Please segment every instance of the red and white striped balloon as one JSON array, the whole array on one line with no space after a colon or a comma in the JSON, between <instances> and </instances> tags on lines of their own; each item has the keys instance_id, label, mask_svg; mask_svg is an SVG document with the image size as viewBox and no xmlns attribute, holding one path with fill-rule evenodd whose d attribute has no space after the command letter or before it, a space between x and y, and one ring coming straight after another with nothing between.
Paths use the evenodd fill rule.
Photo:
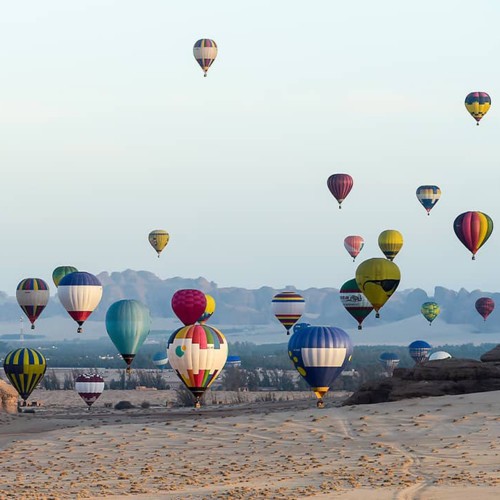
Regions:
<instances>
[{"instance_id":1,"label":"red and white striped balloon","mask_svg":"<svg viewBox=\"0 0 500 500\"><path fill-rule=\"evenodd\" d=\"M104 380L99 374L93 373L95 374L82 374L77 377L75 381L75 389L88 406L90 410L90 408L95 401L99 398L102 393L104 389Z\"/></svg>"}]
</instances>

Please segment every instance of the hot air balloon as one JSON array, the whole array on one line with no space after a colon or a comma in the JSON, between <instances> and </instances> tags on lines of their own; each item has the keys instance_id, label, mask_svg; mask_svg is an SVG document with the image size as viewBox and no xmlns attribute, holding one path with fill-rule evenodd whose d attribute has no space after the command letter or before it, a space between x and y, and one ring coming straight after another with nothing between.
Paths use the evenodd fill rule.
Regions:
<instances>
[{"instance_id":1,"label":"hot air balloon","mask_svg":"<svg viewBox=\"0 0 500 500\"><path fill-rule=\"evenodd\" d=\"M171 366L188 389L195 397L195 408L200 408L200 400L204 393L216 379L225 365L228 354L228 346L224 335L216 328L206 325L200 325L196 324L183 327L175 331L168 340L167 347L167 353Z\"/></svg>"},{"instance_id":2,"label":"hot air balloon","mask_svg":"<svg viewBox=\"0 0 500 500\"><path fill-rule=\"evenodd\" d=\"M465 99L465 106L467 110L477 122L479 126L479 122L488 111L491 105L491 99L489 95L485 92L472 92L467 95Z\"/></svg>"},{"instance_id":3,"label":"hot air balloon","mask_svg":"<svg viewBox=\"0 0 500 500\"><path fill-rule=\"evenodd\" d=\"M421 364L423 361L427 360L429 352L433 347L425 341L420 340L416 340L409 345L409 353L411 357L417 364Z\"/></svg>"},{"instance_id":4,"label":"hot air balloon","mask_svg":"<svg viewBox=\"0 0 500 500\"><path fill-rule=\"evenodd\" d=\"M448 353L444 351L438 351L433 353L428 357L429 361L441 360L450 359L453 357Z\"/></svg>"},{"instance_id":5,"label":"hot air balloon","mask_svg":"<svg viewBox=\"0 0 500 500\"><path fill-rule=\"evenodd\" d=\"M171 306L173 311L183 324L187 326L195 323L201 318L205 311L207 304L206 295L201 291L194 289L182 289L175 292L171 300Z\"/></svg>"},{"instance_id":6,"label":"hot air balloon","mask_svg":"<svg viewBox=\"0 0 500 500\"><path fill-rule=\"evenodd\" d=\"M148 238L151 245L156 251L159 259L161 251L168 245L169 239L169 233L164 230L158 229L159 230L154 230L150 232Z\"/></svg>"},{"instance_id":7,"label":"hot air balloon","mask_svg":"<svg viewBox=\"0 0 500 500\"><path fill-rule=\"evenodd\" d=\"M340 174L334 174L329 177L327 181L327 185L331 193L337 201L340 209L342 203L347 196L351 190L353 185L353 178L348 174Z\"/></svg>"},{"instance_id":8,"label":"hot air balloon","mask_svg":"<svg viewBox=\"0 0 500 500\"><path fill-rule=\"evenodd\" d=\"M292 291L284 291L275 295L272 300L272 310L276 317L286 329L288 336L290 333L290 329L300 318L304 312L305 308L305 299L299 294Z\"/></svg>"},{"instance_id":9,"label":"hot air balloon","mask_svg":"<svg viewBox=\"0 0 500 500\"><path fill-rule=\"evenodd\" d=\"M46 370L46 361L44 356L37 350L30 348L19 348L8 353L5 358L3 366L6 375L23 400L26 401L43 377Z\"/></svg>"},{"instance_id":10,"label":"hot air balloon","mask_svg":"<svg viewBox=\"0 0 500 500\"><path fill-rule=\"evenodd\" d=\"M394 370L398 365L400 361L399 357L397 354L390 352L383 352L379 357L379 361L385 369L387 374L391 377L393 374Z\"/></svg>"},{"instance_id":11,"label":"hot air balloon","mask_svg":"<svg viewBox=\"0 0 500 500\"><path fill-rule=\"evenodd\" d=\"M340 290L340 300L345 308L354 318L358 323L358 330L362 330L362 322L371 312L373 308L371 304L366 298L360 290L355 279L351 279L343 284Z\"/></svg>"},{"instance_id":12,"label":"hot air balloon","mask_svg":"<svg viewBox=\"0 0 500 500\"><path fill-rule=\"evenodd\" d=\"M48 303L50 295L49 287L44 280L37 278L28 278L21 281L18 285L16 291L16 297L19 305L26 315L31 323L31 329L35 328L35 322Z\"/></svg>"},{"instance_id":13,"label":"hot air balloon","mask_svg":"<svg viewBox=\"0 0 500 500\"><path fill-rule=\"evenodd\" d=\"M205 310L198 320L199 324L204 324L211 317L215 311L216 307L216 303L214 298L211 296L207 294L205 294L206 302Z\"/></svg>"},{"instance_id":14,"label":"hot air balloon","mask_svg":"<svg viewBox=\"0 0 500 500\"><path fill-rule=\"evenodd\" d=\"M422 304L421 308L421 312L424 317L429 321L429 325L431 325L433 320L438 316L440 312L440 308L438 304L435 302L426 302Z\"/></svg>"},{"instance_id":15,"label":"hot air balloon","mask_svg":"<svg viewBox=\"0 0 500 500\"><path fill-rule=\"evenodd\" d=\"M101 376L96 373L91 374L82 374L78 376L75 380L75 390L87 405L89 410L94 402L99 398L102 393L104 389L104 380Z\"/></svg>"},{"instance_id":16,"label":"hot air balloon","mask_svg":"<svg viewBox=\"0 0 500 500\"><path fill-rule=\"evenodd\" d=\"M152 357L152 361L153 363L158 369L162 370L167 367L168 362L168 358L166 352L162 351L160 351L155 353Z\"/></svg>"},{"instance_id":17,"label":"hot air balloon","mask_svg":"<svg viewBox=\"0 0 500 500\"><path fill-rule=\"evenodd\" d=\"M345 248L349 254L353 257L353 263L358 255L362 249L364 245L364 240L361 236L353 235L351 236L347 236L344 240L344 244Z\"/></svg>"},{"instance_id":18,"label":"hot air balloon","mask_svg":"<svg viewBox=\"0 0 500 500\"><path fill-rule=\"evenodd\" d=\"M317 408L324 408L323 396L328 392L330 387L346 366L352 355L352 343L347 333L340 328L325 326L312 326L303 328L293 334L288 343L288 354L298 372L311 387L318 399Z\"/></svg>"},{"instance_id":19,"label":"hot air balloon","mask_svg":"<svg viewBox=\"0 0 500 500\"><path fill-rule=\"evenodd\" d=\"M127 365L127 374L131 372L131 364L136 354L150 332L151 322L150 312L146 306L137 300L121 300L112 304L107 311L105 321L107 333L121 355Z\"/></svg>"},{"instance_id":20,"label":"hot air balloon","mask_svg":"<svg viewBox=\"0 0 500 500\"><path fill-rule=\"evenodd\" d=\"M378 238L378 243L379 247L386 257L392 262L396 256L399 252L403 245L403 236L399 231L395 230L386 230L381 232Z\"/></svg>"},{"instance_id":21,"label":"hot air balloon","mask_svg":"<svg viewBox=\"0 0 500 500\"><path fill-rule=\"evenodd\" d=\"M472 252L472 260L475 260L475 255L480 248L484 245L489 238L493 230L493 220L487 215L478 211L471 211L460 214L454 221L454 230L456 235L463 245Z\"/></svg>"},{"instance_id":22,"label":"hot air balloon","mask_svg":"<svg viewBox=\"0 0 500 500\"><path fill-rule=\"evenodd\" d=\"M430 215L430 212L434 206L439 200L441 195L441 191L439 187L434 185L423 185L418 187L416 191L416 195L419 201L425 209L427 211L427 215Z\"/></svg>"},{"instance_id":23,"label":"hot air balloon","mask_svg":"<svg viewBox=\"0 0 500 500\"><path fill-rule=\"evenodd\" d=\"M56 268L55 268L52 274L52 278L56 288L58 287L61 280L63 278L68 274L79 271L75 267L71 266L60 266Z\"/></svg>"},{"instance_id":24,"label":"hot air balloon","mask_svg":"<svg viewBox=\"0 0 500 500\"><path fill-rule=\"evenodd\" d=\"M301 322L303 323L296 323L293 327L293 334L301 330L299 329L310 327L308 326L312 326L308 323Z\"/></svg>"},{"instance_id":25,"label":"hot air balloon","mask_svg":"<svg viewBox=\"0 0 500 500\"><path fill-rule=\"evenodd\" d=\"M77 322L79 326L77 330L78 334L82 332L82 325L98 305L102 297L102 286L97 277L87 272L75 272L67 275L59 281L58 294L60 302L72 318Z\"/></svg>"},{"instance_id":26,"label":"hot air balloon","mask_svg":"<svg viewBox=\"0 0 500 500\"><path fill-rule=\"evenodd\" d=\"M484 321L485 321L495 308L495 303L492 298L486 297L478 298L475 303L475 307L479 314L483 317Z\"/></svg>"},{"instance_id":27,"label":"hot air balloon","mask_svg":"<svg viewBox=\"0 0 500 500\"><path fill-rule=\"evenodd\" d=\"M217 45L214 40L208 39L200 39L194 44L193 51L194 56L196 60L204 72L204 77L206 77L208 70L214 61L217 55L218 51Z\"/></svg>"},{"instance_id":28,"label":"hot air balloon","mask_svg":"<svg viewBox=\"0 0 500 500\"><path fill-rule=\"evenodd\" d=\"M358 287L372 305L376 312L376 318L380 318L379 311L396 290L400 282L401 275L398 266L391 261L381 258L372 258L361 263L356 270L356 280Z\"/></svg>"}]
</instances>

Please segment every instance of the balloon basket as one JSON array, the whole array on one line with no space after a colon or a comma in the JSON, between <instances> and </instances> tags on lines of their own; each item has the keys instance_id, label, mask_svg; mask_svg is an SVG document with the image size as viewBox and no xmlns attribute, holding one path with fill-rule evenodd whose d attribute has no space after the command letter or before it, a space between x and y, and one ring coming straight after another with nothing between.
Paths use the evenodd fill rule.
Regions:
<instances>
[{"instance_id":1,"label":"balloon basket","mask_svg":"<svg viewBox=\"0 0 500 500\"><path fill-rule=\"evenodd\" d=\"M362 330L362 326L360 325L358 325L358 330Z\"/></svg>"},{"instance_id":2,"label":"balloon basket","mask_svg":"<svg viewBox=\"0 0 500 500\"><path fill-rule=\"evenodd\" d=\"M78 327L77 332L78 333L82 333L83 329L82 331L82 327Z\"/></svg>"},{"instance_id":3,"label":"balloon basket","mask_svg":"<svg viewBox=\"0 0 500 500\"><path fill-rule=\"evenodd\" d=\"M33 323L31 326L32 331L33 330L35 329L35 325Z\"/></svg>"},{"instance_id":4,"label":"balloon basket","mask_svg":"<svg viewBox=\"0 0 500 500\"><path fill-rule=\"evenodd\" d=\"M325 406L325 404L323 400L321 399L319 400L318 400L316 404L318 409L323 409Z\"/></svg>"}]
</instances>

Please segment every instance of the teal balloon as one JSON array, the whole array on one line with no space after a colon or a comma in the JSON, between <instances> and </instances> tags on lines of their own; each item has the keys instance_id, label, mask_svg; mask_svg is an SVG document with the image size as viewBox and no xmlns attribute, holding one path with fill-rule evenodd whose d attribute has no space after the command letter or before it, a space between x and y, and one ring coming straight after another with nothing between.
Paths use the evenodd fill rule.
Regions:
<instances>
[{"instance_id":1,"label":"teal balloon","mask_svg":"<svg viewBox=\"0 0 500 500\"><path fill-rule=\"evenodd\" d=\"M143 304L136 300L121 300L112 304L107 311L105 321L106 325L106 329L110 338L127 364L129 370L132 362L136 354L149 334L151 325L151 319L149 309Z\"/></svg>"}]
</instances>

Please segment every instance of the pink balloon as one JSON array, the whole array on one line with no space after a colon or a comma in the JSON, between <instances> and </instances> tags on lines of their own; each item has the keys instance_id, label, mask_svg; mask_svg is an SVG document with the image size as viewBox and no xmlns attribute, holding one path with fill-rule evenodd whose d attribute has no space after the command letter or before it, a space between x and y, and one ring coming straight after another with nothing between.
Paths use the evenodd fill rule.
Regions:
<instances>
[{"instance_id":1,"label":"pink balloon","mask_svg":"<svg viewBox=\"0 0 500 500\"><path fill-rule=\"evenodd\" d=\"M171 300L171 305L174 312L184 325L193 325L203 314L206 307L206 298L204 293L195 289L183 289L175 292Z\"/></svg>"}]
</instances>

